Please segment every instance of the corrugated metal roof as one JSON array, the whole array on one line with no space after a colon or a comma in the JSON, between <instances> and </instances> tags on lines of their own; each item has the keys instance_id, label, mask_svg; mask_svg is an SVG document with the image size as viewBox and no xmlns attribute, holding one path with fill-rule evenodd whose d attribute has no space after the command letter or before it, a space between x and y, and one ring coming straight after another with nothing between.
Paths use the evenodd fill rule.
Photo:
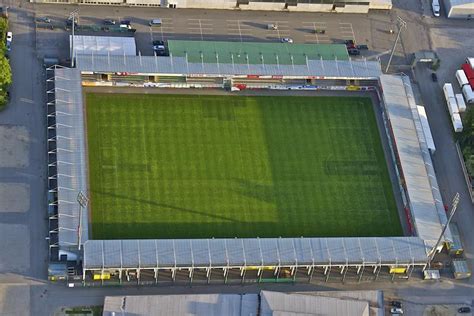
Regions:
<instances>
[{"instance_id":1,"label":"corrugated metal roof","mask_svg":"<svg viewBox=\"0 0 474 316\"><path fill-rule=\"evenodd\" d=\"M306 59L316 59L333 60L337 58L339 60L349 60L347 48L344 44L300 44L257 42L244 42L210 41L175 40L168 40L169 53L176 57L186 57L188 62L201 63L201 62L213 64L213 63L244 64L278 64L282 65L301 64L306 64Z\"/></svg>"},{"instance_id":2,"label":"corrugated metal roof","mask_svg":"<svg viewBox=\"0 0 474 316\"><path fill-rule=\"evenodd\" d=\"M74 35L74 55L83 54L106 55L118 55L122 56L124 55L136 56L136 46L134 37L121 37L99 36ZM72 34L69 36L70 46L72 48Z\"/></svg>"},{"instance_id":3,"label":"corrugated metal roof","mask_svg":"<svg viewBox=\"0 0 474 316\"><path fill-rule=\"evenodd\" d=\"M185 57L141 56L104 56L77 54L76 61L77 68L82 71L105 72L111 73L122 72L150 74L179 75L189 74L202 75L219 75L223 76L244 75L277 76L297 76L301 77L312 76L317 76L333 78L343 77L376 79L381 73L381 64L375 61L329 60L309 60L303 65L248 64L210 63L188 63Z\"/></svg>"},{"instance_id":4,"label":"corrugated metal roof","mask_svg":"<svg viewBox=\"0 0 474 316\"><path fill-rule=\"evenodd\" d=\"M106 316L127 314L125 315L148 316L167 316L171 315L182 316L194 316L198 315L207 316L249 316L256 315L258 310L258 294L200 294L198 295L166 295L144 296L108 296L105 298L103 315Z\"/></svg>"},{"instance_id":5,"label":"corrugated metal roof","mask_svg":"<svg viewBox=\"0 0 474 316\"><path fill-rule=\"evenodd\" d=\"M426 250L425 243L419 237L366 237L362 238L257 238L235 239L192 239L170 240L88 240L84 245L84 260L83 264L85 269L132 268L139 268L204 267L261 266L272 266L313 265L379 263L422 264L426 263Z\"/></svg>"},{"instance_id":6,"label":"corrugated metal roof","mask_svg":"<svg viewBox=\"0 0 474 316\"><path fill-rule=\"evenodd\" d=\"M435 200L433 194L425 159L429 158L429 152L423 153L418 136L417 129L411 106L415 107L413 111L417 113L416 105L413 95L409 80L405 81L402 77L390 75L381 75L380 79L385 104L397 146L398 153L404 176L406 186L408 193L410 206L418 236L427 241L435 242L441 233L442 229ZM434 172L430 175L435 176Z\"/></svg>"},{"instance_id":7,"label":"corrugated metal roof","mask_svg":"<svg viewBox=\"0 0 474 316\"><path fill-rule=\"evenodd\" d=\"M365 301L354 300L329 297L324 297L300 294L289 294L277 292L261 291L261 298L260 315L264 316L281 315L313 315L336 316L340 315L351 316L369 316L369 303Z\"/></svg>"},{"instance_id":8,"label":"corrugated metal roof","mask_svg":"<svg viewBox=\"0 0 474 316\"><path fill-rule=\"evenodd\" d=\"M80 210L80 206L77 200L80 191L87 195L88 187L86 168L86 152L84 122L84 114L83 110L81 80L80 72L75 69L61 68L57 68L54 73L55 77L55 86L54 90L55 96L56 124L55 126L57 155L58 209L59 245L65 247L78 246L78 233ZM87 240L88 234L88 230L87 225L82 225L82 238ZM88 209L86 206L82 213L83 219L83 223L87 223L87 215Z\"/></svg>"}]
</instances>

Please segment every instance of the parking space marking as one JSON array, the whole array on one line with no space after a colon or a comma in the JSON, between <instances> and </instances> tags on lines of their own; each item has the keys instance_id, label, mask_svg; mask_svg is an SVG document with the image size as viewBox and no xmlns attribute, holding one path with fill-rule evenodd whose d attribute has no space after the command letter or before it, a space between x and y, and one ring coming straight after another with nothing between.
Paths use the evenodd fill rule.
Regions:
<instances>
[{"instance_id":1,"label":"parking space marking","mask_svg":"<svg viewBox=\"0 0 474 316\"><path fill-rule=\"evenodd\" d=\"M201 40L204 40L204 37L208 34L214 34L214 30L212 22L212 20L206 19L188 19L188 29L190 34L196 34L200 36Z\"/></svg>"},{"instance_id":2,"label":"parking space marking","mask_svg":"<svg viewBox=\"0 0 474 316\"><path fill-rule=\"evenodd\" d=\"M339 32L341 33L342 39L347 39L356 41L355 40L355 34L353 28L352 23L346 23L340 22L339 25Z\"/></svg>"},{"instance_id":3,"label":"parking space marking","mask_svg":"<svg viewBox=\"0 0 474 316\"><path fill-rule=\"evenodd\" d=\"M238 20L227 20L227 35L234 36L238 36L240 41L242 42L245 36L246 37L250 37L253 35L252 32L253 31L251 27L243 23L250 22L252 21Z\"/></svg>"},{"instance_id":4,"label":"parking space marking","mask_svg":"<svg viewBox=\"0 0 474 316\"><path fill-rule=\"evenodd\" d=\"M311 34L305 34L305 40L310 42L323 43L329 43L331 42L328 35L326 33L327 29L327 24L324 22L302 22L303 26L306 28L310 29ZM321 29L325 32L324 34L320 33Z\"/></svg>"},{"instance_id":5,"label":"parking space marking","mask_svg":"<svg viewBox=\"0 0 474 316\"><path fill-rule=\"evenodd\" d=\"M277 34L277 38L280 42L282 38L289 38L290 36L290 28L288 24L290 22L286 21L264 21L265 24L267 24L267 31L266 29L267 36L265 37L269 38L273 38L275 37L275 33ZM271 24L275 25L278 29L274 30L268 27L268 25L272 25Z\"/></svg>"},{"instance_id":6,"label":"parking space marking","mask_svg":"<svg viewBox=\"0 0 474 316\"><path fill-rule=\"evenodd\" d=\"M326 33L327 29L327 25L326 22L302 22L304 28L306 28L310 29L311 34L305 34L305 41L310 42L314 42L318 44L321 43L329 43L331 42L328 35ZM321 30L324 30L325 34L319 33L317 33Z\"/></svg>"}]
</instances>

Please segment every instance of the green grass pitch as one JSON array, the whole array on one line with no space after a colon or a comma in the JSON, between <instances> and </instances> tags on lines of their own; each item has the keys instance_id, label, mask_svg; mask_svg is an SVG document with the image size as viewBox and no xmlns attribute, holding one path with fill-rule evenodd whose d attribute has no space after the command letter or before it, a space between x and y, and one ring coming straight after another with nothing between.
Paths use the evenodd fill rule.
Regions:
<instances>
[{"instance_id":1,"label":"green grass pitch","mask_svg":"<svg viewBox=\"0 0 474 316\"><path fill-rule=\"evenodd\" d=\"M402 232L371 100L367 98L345 97L263 97L180 95L162 95L86 94L92 235L93 239L249 237L400 236Z\"/></svg>"}]
</instances>

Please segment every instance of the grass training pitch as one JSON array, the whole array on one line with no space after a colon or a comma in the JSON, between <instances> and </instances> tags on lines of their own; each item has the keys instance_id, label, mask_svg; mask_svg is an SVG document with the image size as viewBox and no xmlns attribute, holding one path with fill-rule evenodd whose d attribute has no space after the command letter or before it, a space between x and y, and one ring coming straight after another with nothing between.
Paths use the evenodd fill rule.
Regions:
<instances>
[{"instance_id":1,"label":"grass training pitch","mask_svg":"<svg viewBox=\"0 0 474 316\"><path fill-rule=\"evenodd\" d=\"M400 236L402 231L371 100L367 98L349 97L323 97L267 96L245 97L239 96L86 94L92 239L249 237L269 237Z\"/></svg>"}]
</instances>

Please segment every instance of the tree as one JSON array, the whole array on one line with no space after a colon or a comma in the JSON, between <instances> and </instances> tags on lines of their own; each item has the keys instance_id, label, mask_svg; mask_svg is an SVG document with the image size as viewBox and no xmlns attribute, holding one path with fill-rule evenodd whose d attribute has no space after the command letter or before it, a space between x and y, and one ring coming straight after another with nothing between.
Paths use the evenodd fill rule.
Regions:
<instances>
[{"instance_id":1,"label":"tree","mask_svg":"<svg viewBox=\"0 0 474 316\"><path fill-rule=\"evenodd\" d=\"M4 88L7 88L12 82L12 78L10 65L8 61L4 56L0 56L0 86Z\"/></svg>"}]
</instances>

